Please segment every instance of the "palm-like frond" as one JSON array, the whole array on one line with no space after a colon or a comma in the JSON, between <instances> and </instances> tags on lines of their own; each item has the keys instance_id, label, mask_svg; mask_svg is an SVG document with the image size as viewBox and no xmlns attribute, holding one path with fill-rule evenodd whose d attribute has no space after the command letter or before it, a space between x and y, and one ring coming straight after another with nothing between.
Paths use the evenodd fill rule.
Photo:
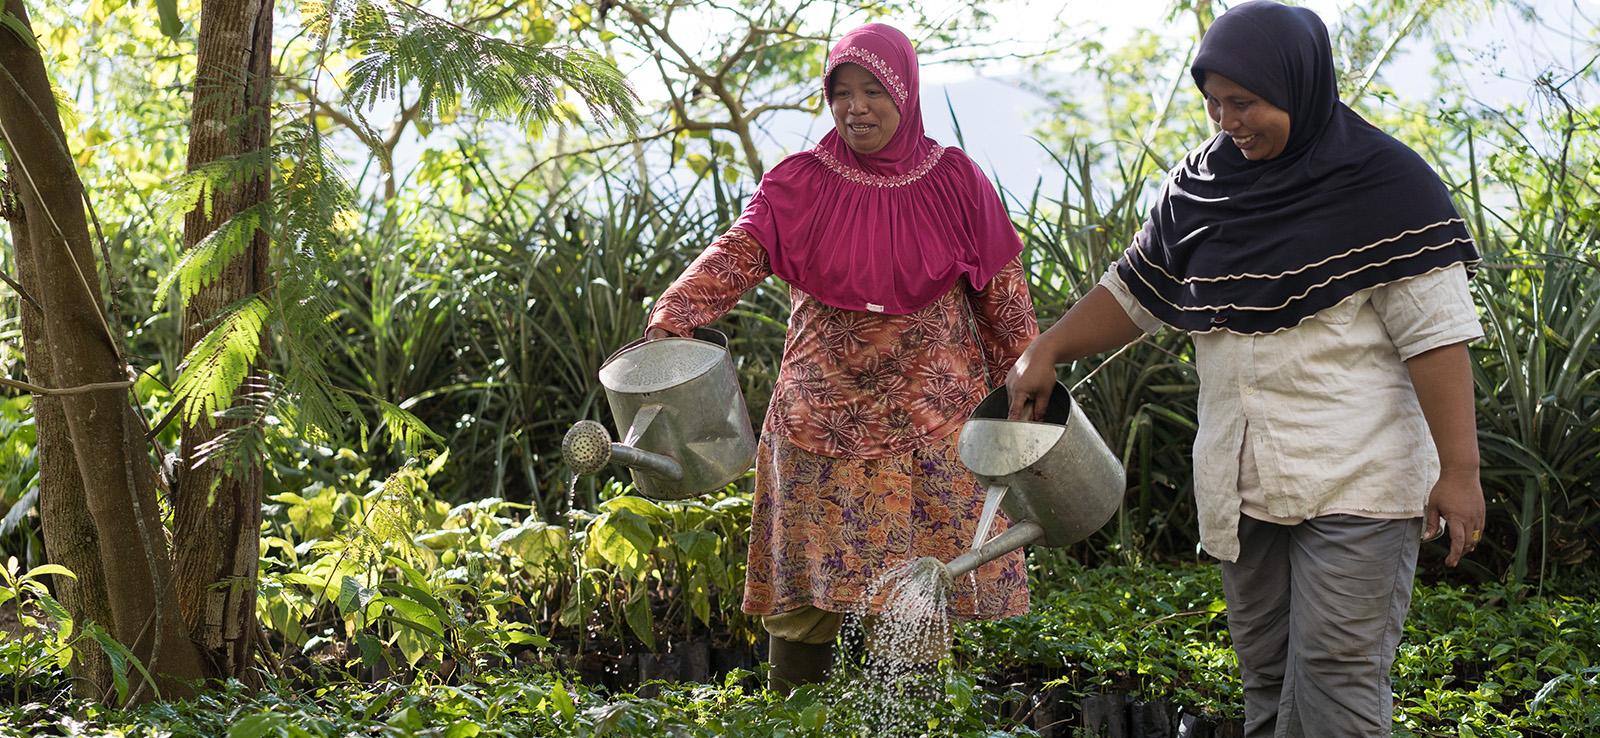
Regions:
<instances>
[{"instance_id":1,"label":"palm-like frond","mask_svg":"<svg viewBox=\"0 0 1600 738\"><path fill-rule=\"evenodd\" d=\"M184 303L217 279L232 260L247 251L254 241L257 231L269 226L267 222L270 204L264 203L244 209L219 226L193 247L185 251L180 260L163 279L155 292L153 310L162 311L175 281Z\"/></svg>"},{"instance_id":2,"label":"palm-like frond","mask_svg":"<svg viewBox=\"0 0 1600 738\"><path fill-rule=\"evenodd\" d=\"M217 325L195 347L186 359L173 389L175 397L184 407L182 416L185 423L192 426L203 423L211 426L213 413L231 405L234 393L244 381L261 350L263 329L270 314L269 306L258 296L253 296L229 308Z\"/></svg>"},{"instance_id":3,"label":"palm-like frond","mask_svg":"<svg viewBox=\"0 0 1600 738\"><path fill-rule=\"evenodd\" d=\"M456 107L466 95L476 107L514 118L523 124L562 122L572 108L563 101L564 89L577 95L595 120L606 127L619 122L631 132L637 127L636 99L620 72L600 55L577 48L525 45L477 33L404 3L387 0L356 0L344 13L343 30L362 54L350 71L350 96L358 105L369 105L413 84L422 94L422 113L427 116Z\"/></svg>"},{"instance_id":4,"label":"palm-like frond","mask_svg":"<svg viewBox=\"0 0 1600 738\"><path fill-rule=\"evenodd\" d=\"M201 207L203 216L208 219L212 217L215 194L256 179L269 170L275 157L274 151L268 149L214 160L174 178L165 185L157 206L157 215L171 222L179 222L191 211Z\"/></svg>"},{"instance_id":5,"label":"palm-like frond","mask_svg":"<svg viewBox=\"0 0 1600 738\"><path fill-rule=\"evenodd\" d=\"M380 399L378 406L383 425L393 445L403 448L410 452L414 452L423 446L427 441L442 442L442 437L433 431L415 415L397 405Z\"/></svg>"}]
</instances>

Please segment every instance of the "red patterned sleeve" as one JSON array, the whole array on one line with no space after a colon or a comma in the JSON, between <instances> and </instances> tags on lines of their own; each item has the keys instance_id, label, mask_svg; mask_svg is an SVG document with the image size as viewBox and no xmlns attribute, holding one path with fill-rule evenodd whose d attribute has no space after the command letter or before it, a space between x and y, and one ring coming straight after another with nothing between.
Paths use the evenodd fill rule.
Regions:
<instances>
[{"instance_id":1,"label":"red patterned sleeve","mask_svg":"<svg viewBox=\"0 0 1600 738\"><path fill-rule=\"evenodd\" d=\"M687 335L695 329L713 321L733 308L743 293L770 275L771 271L765 249L743 230L735 228L721 236L699 255L659 298L653 307L648 327L663 329L675 335Z\"/></svg>"},{"instance_id":2,"label":"red patterned sleeve","mask_svg":"<svg viewBox=\"0 0 1600 738\"><path fill-rule=\"evenodd\" d=\"M988 364L991 386L999 386L1004 383L1008 371L1024 350L1039 333L1034 308L1028 289L1028 282L1019 257L1014 259L999 271L984 289L969 295L978 332Z\"/></svg>"}]
</instances>

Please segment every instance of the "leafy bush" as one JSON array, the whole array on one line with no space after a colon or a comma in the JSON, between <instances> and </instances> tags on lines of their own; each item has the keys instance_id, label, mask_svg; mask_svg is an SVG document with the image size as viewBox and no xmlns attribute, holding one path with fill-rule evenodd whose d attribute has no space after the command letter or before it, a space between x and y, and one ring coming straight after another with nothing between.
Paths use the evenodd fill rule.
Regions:
<instances>
[{"instance_id":1,"label":"leafy bush","mask_svg":"<svg viewBox=\"0 0 1600 738\"><path fill-rule=\"evenodd\" d=\"M629 494L613 481L597 513L573 510L563 525L539 519L524 505L488 498L452 505L434 497L429 484L447 459L407 466L381 481L371 481L369 469L354 452L310 449L306 467L341 470L330 478L279 465L280 477L307 483L298 492L272 491L264 528L258 619L277 637L279 656L326 667L356 668L369 675L397 670L476 671L504 664L524 650L605 648L612 644L656 650L669 642L709 636L748 647L755 639L753 620L740 613L750 501L731 487L721 498L655 503Z\"/></svg>"}]
</instances>

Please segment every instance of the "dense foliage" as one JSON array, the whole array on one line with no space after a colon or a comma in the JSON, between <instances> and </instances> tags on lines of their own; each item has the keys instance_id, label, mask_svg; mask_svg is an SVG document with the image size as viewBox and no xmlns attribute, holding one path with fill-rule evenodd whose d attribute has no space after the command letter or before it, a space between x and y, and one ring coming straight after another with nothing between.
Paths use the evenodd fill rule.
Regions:
<instances>
[{"instance_id":1,"label":"dense foliage","mask_svg":"<svg viewBox=\"0 0 1600 738\"><path fill-rule=\"evenodd\" d=\"M101 726L147 727L176 736L501 735L597 736L604 735L851 735L867 721L846 682L834 682L784 700L751 686L747 671L735 669L709 683L603 688L565 665L560 646L528 635L527 623L494 615L502 604L461 590L437 589L439 607L460 619L433 629L420 587L403 596L377 594L371 611L409 635L421 651L410 667L399 657L395 676L363 668L364 655L330 652L340 635L287 650L313 656L279 662L265 692L253 693L234 686L191 703L163 704L133 712L103 711L68 699L47 628L25 623L26 636L0 644L0 685L12 699L0 712L0 736L97 734ZM1071 719L1084 699L1110 693L1218 719L1239 717L1239 683L1227 633L1219 578L1214 567L1162 566L1084 568L1068 565L1049 572L1035 568L1035 602L1031 614L1004 621L963 625L944 672L945 698L927 706L930 734L960 736L1030 733L1044 721ZM1419 584L1395 669L1397 734L1421 736L1585 736L1600 728L1600 605L1593 596L1600 583L1566 582L1579 595L1522 597L1498 588L1468 589L1446 584ZM497 570L507 580L531 576L510 559ZM510 646L530 649L513 661L489 657ZM43 627L52 621L40 609L25 607ZM457 657L474 659L474 668L447 667ZM381 636L382 629L363 625L356 635ZM637 639L610 646L641 648Z\"/></svg>"}]
</instances>

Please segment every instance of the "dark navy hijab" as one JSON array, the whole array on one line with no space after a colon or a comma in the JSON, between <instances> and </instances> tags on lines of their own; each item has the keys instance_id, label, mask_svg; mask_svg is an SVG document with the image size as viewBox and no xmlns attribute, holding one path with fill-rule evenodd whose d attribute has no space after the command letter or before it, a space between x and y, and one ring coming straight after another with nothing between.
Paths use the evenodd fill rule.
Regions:
<instances>
[{"instance_id":1,"label":"dark navy hijab","mask_svg":"<svg viewBox=\"0 0 1600 738\"><path fill-rule=\"evenodd\" d=\"M1439 177L1414 151L1374 127L1339 101L1328 32L1314 12L1265 0L1251 0L1226 11L1206 32L1190 72L1199 86L1209 71L1226 77L1290 114L1290 137L1279 157L1257 163L1247 160L1227 135L1220 133L1189 154L1169 174L1150 217L1116 267L1128 289L1148 311L1168 325L1190 332L1225 330L1243 334L1267 333L1289 328L1361 290L1463 263L1471 274L1479 260L1473 241Z\"/></svg>"}]
</instances>

